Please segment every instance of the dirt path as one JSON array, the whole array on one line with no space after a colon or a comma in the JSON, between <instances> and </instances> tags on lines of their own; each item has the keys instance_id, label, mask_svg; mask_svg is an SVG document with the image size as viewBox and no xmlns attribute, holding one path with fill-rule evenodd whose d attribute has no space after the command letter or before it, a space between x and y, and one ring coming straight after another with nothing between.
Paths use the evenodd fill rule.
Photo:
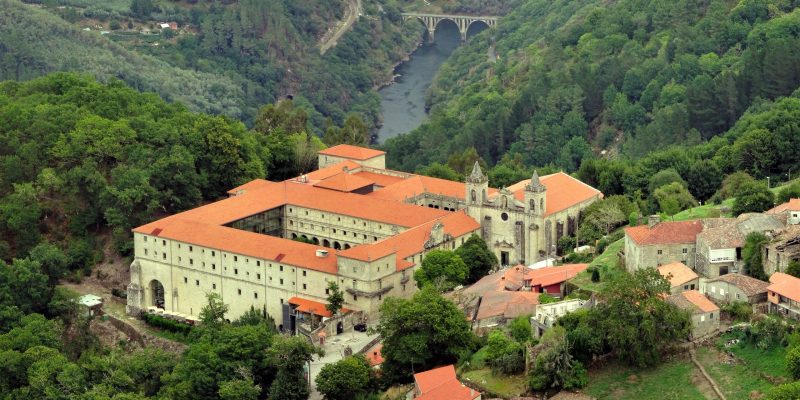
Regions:
<instances>
[{"instance_id":1,"label":"dirt path","mask_svg":"<svg viewBox=\"0 0 800 400\"><path fill-rule=\"evenodd\" d=\"M700 373L703 379L699 377L693 376L693 382L698 389L708 398L708 385L719 400L726 400L726 398L721 391L716 383L697 359L693 348L690 352L691 360L695 366L696 370Z\"/></svg>"},{"instance_id":2,"label":"dirt path","mask_svg":"<svg viewBox=\"0 0 800 400\"><path fill-rule=\"evenodd\" d=\"M357 20L361 12L361 0L347 0L344 19L337 24L333 31L330 31L324 35L320 42L320 54L325 54L330 48L335 46L340 38L348 31Z\"/></svg>"}]
</instances>

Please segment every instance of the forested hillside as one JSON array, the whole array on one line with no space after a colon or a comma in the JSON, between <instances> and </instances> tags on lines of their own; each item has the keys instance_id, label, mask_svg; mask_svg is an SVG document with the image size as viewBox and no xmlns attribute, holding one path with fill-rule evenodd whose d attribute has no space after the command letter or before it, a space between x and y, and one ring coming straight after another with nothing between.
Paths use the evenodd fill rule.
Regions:
<instances>
[{"instance_id":1,"label":"forested hillside","mask_svg":"<svg viewBox=\"0 0 800 400\"><path fill-rule=\"evenodd\" d=\"M473 147L484 161L518 167L547 166L575 171L583 159L598 155L637 158L669 145L697 145L729 130L750 106L791 94L800 84L800 12L795 1L742 0L670 1L619 0L610 2L529 0L506 16L492 35L476 37L470 44L457 50L438 75L428 100L432 108L430 119L414 132L386 142L393 168L413 170L433 162L442 162ZM773 162L769 168L752 171L760 175L779 174L787 165ZM500 59L493 63L485 55L492 45ZM730 141L741 136L738 129L726 136Z\"/></svg>"},{"instance_id":2,"label":"forested hillside","mask_svg":"<svg viewBox=\"0 0 800 400\"><path fill-rule=\"evenodd\" d=\"M365 1L361 17L331 50L321 56L317 44L324 33L342 17L344 2L312 0L259 1L255 0L174 2L166 1L133 1L128 9L115 2L97 2L77 0L62 0L63 7L53 7L51 2L42 2L35 7L15 0L0 0L0 48L5 53L0 62L0 79L27 79L54 71L82 71L104 80L115 77L140 90L157 92L163 99L180 101L194 110L227 115L251 123L259 107L290 95L306 110L317 133L324 131L327 117L340 124L349 112L357 112L370 127L379 122L379 98L373 89L391 78L392 66L397 63L416 45L423 28L418 24L403 24L395 0ZM84 32L72 24L98 26L109 31L100 36L96 31ZM152 28L159 21L177 21L178 30Z\"/></svg>"}]
</instances>

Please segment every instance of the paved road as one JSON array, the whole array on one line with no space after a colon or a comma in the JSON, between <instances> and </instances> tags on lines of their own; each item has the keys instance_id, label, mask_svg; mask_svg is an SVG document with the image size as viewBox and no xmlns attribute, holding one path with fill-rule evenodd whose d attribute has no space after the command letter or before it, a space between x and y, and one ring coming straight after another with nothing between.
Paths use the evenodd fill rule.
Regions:
<instances>
[{"instance_id":1,"label":"paved road","mask_svg":"<svg viewBox=\"0 0 800 400\"><path fill-rule=\"evenodd\" d=\"M323 54L330 48L335 46L340 38L351 28L358 18L361 12L361 0L347 0L347 5L345 8L345 17L343 21L339 23L333 35L329 38L324 40L320 45L320 53Z\"/></svg>"},{"instance_id":2,"label":"paved road","mask_svg":"<svg viewBox=\"0 0 800 400\"><path fill-rule=\"evenodd\" d=\"M339 335L327 338L324 348L325 356L316 359L312 361L310 374L312 384L310 400L323 400L322 395L317 392L315 386L315 380L321 369L325 365L341 360L343 357L345 347L349 346L355 354L379 335L372 335L355 331L349 331Z\"/></svg>"}]
</instances>

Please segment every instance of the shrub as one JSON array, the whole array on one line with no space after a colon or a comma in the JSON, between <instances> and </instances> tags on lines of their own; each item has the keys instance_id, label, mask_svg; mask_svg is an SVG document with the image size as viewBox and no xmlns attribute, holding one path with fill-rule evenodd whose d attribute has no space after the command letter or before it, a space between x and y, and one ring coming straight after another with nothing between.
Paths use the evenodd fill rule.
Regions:
<instances>
[{"instance_id":1,"label":"shrub","mask_svg":"<svg viewBox=\"0 0 800 400\"><path fill-rule=\"evenodd\" d=\"M800 381L796 381L791 383L785 384L772 388L768 393L766 397L767 400L793 400L800 399Z\"/></svg>"},{"instance_id":2,"label":"shrub","mask_svg":"<svg viewBox=\"0 0 800 400\"><path fill-rule=\"evenodd\" d=\"M785 357L786 369L792 378L796 380L800 379L800 347L794 347L788 351Z\"/></svg>"},{"instance_id":3,"label":"shrub","mask_svg":"<svg viewBox=\"0 0 800 400\"><path fill-rule=\"evenodd\" d=\"M721 306L722 311L729 314L733 320L738 321L749 321L753 313L752 307L749 303L745 302L736 302L729 304Z\"/></svg>"},{"instance_id":4,"label":"shrub","mask_svg":"<svg viewBox=\"0 0 800 400\"><path fill-rule=\"evenodd\" d=\"M187 324L172 320L158 315L152 314L144 314L143 318L146 323L151 326L162 329L172 332L187 335L191 330L191 326L187 325Z\"/></svg>"},{"instance_id":5,"label":"shrub","mask_svg":"<svg viewBox=\"0 0 800 400\"><path fill-rule=\"evenodd\" d=\"M591 281L596 283L600 281L600 273L598 269L596 268L594 268L591 273Z\"/></svg>"}]
</instances>

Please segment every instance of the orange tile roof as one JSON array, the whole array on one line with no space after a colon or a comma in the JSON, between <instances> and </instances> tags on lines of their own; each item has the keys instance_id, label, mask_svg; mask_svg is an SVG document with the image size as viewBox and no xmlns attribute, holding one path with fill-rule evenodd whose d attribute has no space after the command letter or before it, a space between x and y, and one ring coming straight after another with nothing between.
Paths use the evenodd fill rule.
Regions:
<instances>
[{"instance_id":1,"label":"orange tile roof","mask_svg":"<svg viewBox=\"0 0 800 400\"><path fill-rule=\"evenodd\" d=\"M399 271L414 265L404 259L420 252L424 249L424 244L430 237L430 233L434 224L440 222L444 225L443 229L445 234L449 234L454 238L479 230L481 226L463 211L450 213L438 218L377 242L359 245L343 251L339 252L339 256L365 261L377 260L396 252L398 262L397 267ZM413 206L420 209L428 209L427 207Z\"/></svg>"},{"instance_id":2,"label":"orange tile roof","mask_svg":"<svg viewBox=\"0 0 800 400\"><path fill-rule=\"evenodd\" d=\"M560 172L540 177L540 182L548 189L545 193L546 209L545 216L553 214L564 210L594 197L603 197L602 192L563 172ZM508 190L512 192L517 200L524 201L524 187L530 183L530 178L519 182L508 187Z\"/></svg>"},{"instance_id":3,"label":"orange tile roof","mask_svg":"<svg viewBox=\"0 0 800 400\"><path fill-rule=\"evenodd\" d=\"M386 152L378 150L362 147L345 144L341 144L319 151L318 154L357 160L366 160L386 154Z\"/></svg>"},{"instance_id":4,"label":"orange tile roof","mask_svg":"<svg viewBox=\"0 0 800 400\"><path fill-rule=\"evenodd\" d=\"M453 365L448 365L420 373L414 374L416 388L419 394L415 399L430 400L474 400L482 395L478 392L465 386L458 381Z\"/></svg>"},{"instance_id":5,"label":"orange tile roof","mask_svg":"<svg viewBox=\"0 0 800 400\"><path fill-rule=\"evenodd\" d=\"M703 222L696 220L691 221L663 222L657 224L651 228L647 225L624 228L625 233L636 243L642 245L695 243L697 235L703 230Z\"/></svg>"},{"instance_id":6,"label":"orange tile roof","mask_svg":"<svg viewBox=\"0 0 800 400\"><path fill-rule=\"evenodd\" d=\"M361 165L355 162L348 160L344 160L344 161L326 166L326 167L313 171L295 178L290 179L290 181L298 181L303 177L311 184L315 183L341 173L346 170L349 171L358 171L361 167Z\"/></svg>"},{"instance_id":7,"label":"orange tile roof","mask_svg":"<svg viewBox=\"0 0 800 400\"><path fill-rule=\"evenodd\" d=\"M707 297L696 290L688 290L672 296L680 296L687 301L697 309L702 312L711 312L718 311L719 307L709 300Z\"/></svg>"},{"instance_id":8,"label":"orange tile roof","mask_svg":"<svg viewBox=\"0 0 800 400\"><path fill-rule=\"evenodd\" d=\"M587 269L589 264L564 264L566 265L548 267L533 269L531 274L530 274L532 286L549 286L567 281Z\"/></svg>"},{"instance_id":9,"label":"orange tile roof","mask_svg":"<svg viewBox=\"0 0 800 400\"><path fill-rule=\"evenodd\" d=\"M313 186L344 192L349 192L373 185L372 181L356 175L352 175L344 172L340 173L314 184Z\"/></svg>"},{"instance_id":10,"label":"orange tile roof","mask_svg":"<svg viewBox=\"0 0 800 400\"><path fill-rule=\"evenodd\" d=\"M378 343L373 347L366 352L365 357L370 365L371 366L381 365L384 361L382 354L383 343Z\"/></svg>"},{"instance_id":11,"label":"orange tile roof","mask_svg":"<svg viewBox=\"0 0 800 400\"><path fill-rule=\"evenodd\" d=\"M406 179L406 178L400 176L396 176L366 171L360 170L362 171L355 172L354 175L367 179L373 182L373 184L384 187L386 187L402 181Z\"/></svg>"},{"instance_id":12,"label":"orange tile roof","mask_svg":"<svg viewBox=\"0 0 800 400\"><path fill-rule=\"evenodd\" d=\"M227 191L227 194L232 195L236 195L241 193L238 192L245 192L249 190L261 188L269 185L273 183L264 179L255 179L251 181Z\"/></svg>"},{"instance_id":13,"label":"orange tile roof","mask_svg":"<svg viewBox=\"0 0 800 400\"><path fill-rule=\"evenodd\" d=\"M318 257L315 251L323 247L218 225L183 219L173 216L138 227L134 231L140 233L179 241L252 257L268 260L278 260L282 263L315 270L335 275L337 271L336 257L332 255L325 257Z\"/></svg>"},{"instance_id":14,"label":"orange tile roof","mask_svg":"<svg viewBox=\"0 0 800 400\"><path fill-rule=\"evenodd\" d=\"M690 268L681 262L675 262L660 266L657 269L661 275L669 280L671 287L680 286L688 282L698 278L698 275Z\"/></svg>"},{"instance_id":15,"label":"orange tile roof","mask_svg":"<svg viewBox=\"0 0 800 400\"><path fill-rule=\"evenodd\" d=\"M293 297L288 300L288 304L297 305L296 310L305 313L307 313L329 318L333 315L326 307L326 304L324 303L299 297ZM345 308L341 308L341 313L346 313L350 311Z\"/></svg>"},{"instance_id":16,"label":"orange tile roof","mask_svg":"<svg viewBox=\"0 0 800 400\"><path fill-rule=\"evenodd\" d=\"M769 278L769 282L774 284L776 283L780 283L788 281L792 281L796 279L798 279L793 276L782 272L774 272Z\"/></svg>"},{"instance_id":17,"label":"orange tile roof","mask_svg":"<svg viewBox=\"0 0 800 400\"><path fill-rule=\"evenodd\" d=\"M533 314L537 305L539 304L539 293L528 291L509 291L501 288L494 290L490 290L481 294L481 298L480 305L475 317L476 320L483 320L489 318L502 316L507 319L513 319L520 315Z\"/></svg>"},{"instance_id":18,"label":"orange tile roof","mask_svg":"<svg viewBox=\"0 0 800 400\"><path fill-rule=\"evenodd\" d=\"M772 292L800 303L800 279L794 277L790 275L786 275L786 276L767 287L767 291Z\"/></svg>"},{"instance_id":19,"label":"orange tile roof","mask_svg":"<svg viewBox=\"0 0 800 400\"><path fill-rule=\"evenodd\" d=\"M800 211L800 198L793 198L789 200L789 201L779 205L765 212L771 214L777 214L782 213L788 211Z\"/></svg>"}]
</instances>

